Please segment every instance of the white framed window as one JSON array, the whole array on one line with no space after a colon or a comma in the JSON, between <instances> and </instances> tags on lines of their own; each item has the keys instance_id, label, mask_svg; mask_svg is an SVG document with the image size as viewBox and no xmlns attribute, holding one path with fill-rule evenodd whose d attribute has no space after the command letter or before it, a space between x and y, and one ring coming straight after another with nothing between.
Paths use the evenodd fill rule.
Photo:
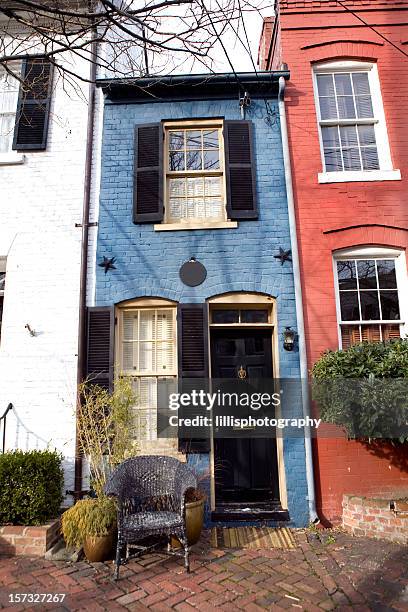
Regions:
<instances>
[{"instance_id":1,"label":"white framed window","mask_svg":"<svg viewBox=\"0 0 408 612\"><path fill-rule=\"evenodd\" d=\"M379 247L367 247L340 251L334 255L334 274L336 290L336 300L340 347L344 348L363 341L382 341L402 336L406 334L408 286L405 254L401 251Z\"/></svg>"},{"instance_id":2,"label":"white framed window","mask_svg":"<svg viewBox=\"0 0 408 612\"><path fill-rule=\"evenodd\" d=\"M165 223L170 224L182 224L191 225L227 222L223 135L223 121L190 121L178 124L172 123L165 123L165 183L164 187L165 199Z\"/></svg>"},{"instance_id":3,"label":"white framed window","mask_svg":"<svg viewBox=\"0 0 408 612\"><path fill-rule=\"evenodd\" d=\"M136 429L140 432L141 440L155 440L157 436L157 384L160 379L177 378L176 327L176 307L142 307L140 308L124 308L119 310L119 347L121 375L127 376L131 378L137 400L135 409Z\"/></svg>"},{"instance_id":4,"label":"white framed window","mask_svg":"<svg viewBox=\"0 0 408 612\"><path fill-rule=\"evenodd\" d=\"M0 155L11 153L12 149L13 138L19 91L19 81L11 75L2 67L0 67ZM9 67L15 72L19 71L19 65L13 65Z\"/></svg>"},{"instance_id":5,"label":"white framed window","mask_svg":"<svg viewBox=\"0 0 408 612\"><path fill-rule=\"evenodd\" d=\"M400 172L393 169L380 88L376 64L347 61L340 61L315 66L313 72L314 85L322 160L324 172L319 175L319 182L334 182L360 180L396 180L401 178Z\"/></svg>"},{"instance_id":6,"label":"white framed window","mask_svg":"<svg viewBox=\"0 0 408 612\"><path fill-rule=\"evenodd\" d=\"M0 258L0 336L1 338L1 333L3 313L4 300L4 296L6 277L6 261L4 258Z\"/></svg>"}]
</instances>

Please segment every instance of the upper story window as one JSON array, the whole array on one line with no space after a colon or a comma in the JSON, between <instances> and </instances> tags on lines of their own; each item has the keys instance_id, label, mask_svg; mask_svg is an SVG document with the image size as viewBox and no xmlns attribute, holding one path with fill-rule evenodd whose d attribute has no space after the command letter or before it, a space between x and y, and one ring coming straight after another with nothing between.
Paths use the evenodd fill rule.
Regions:
<instances>
[{"instance_id":1,"label":"upper story window","mask_svg":"<svg viewBox=\"0 0 408 612\"><path fill-rule=\"evenodd\" d=\"M183 129L166 129L166 147L167 157L166 180L166 221L170 223L181 221L198 221L204 219L218 221L226 220L225 195L225 188L222 139L222 126L215 124L198 129L199 126Z\"/></svg>"},{"instance_id":2,"label":"upper story window","mask_svg":"<svg viewBox=\"0 0 408 612\"><path fill-rule=\"evenodd\" d=\"M237 220L258 219L256 191L255 157L253 135L253 122L245 120L227 120L209 117L205 119L174 120L151 124L143 124L135 126L135 143L133 219L134 223L155 223L154 229L158 231L237 227Z\"/></svg>"},{"instance_id":3,"label":"upper story window","mask_svg":"<svg viewBox=\"0 0 408 612\"><path fill-rule=\"evenodd\" d=\"M4 68L0 67L0 154L8 153L12 151L13 138L19 91L19 84L18 80L8 73ZM16 71L16 66L12 68Z\"/></svg>"},{"instance_id":4,"label":"upper story window","mask_svg":"<svg viewBox=\"0 0 408 612\"><path fill-rule=\"evenodd\" d=\"M322 65L315 68L314 73L316 99L324 173L318 177L320 182L333 182L337 180L385 180L401 178L398 171L392 172L392 165L377 69L376 65L345 61Z\"/></svg>"},{"instance_id":5,"label":"upper story window","mask_svg":"<svg viewBox=\"0 0 408 612\"><path fill-rule=\"evenodd\" d=\"M365 340L385 340L395 337L400 337L401 329L405 322L407 277L405 259L402 253L388 249L374 248L367 248L354 250L337 254L335 258L335 273L337 294L338 318L340 324L341 340L343 348Z\"/></svg>"}]
</instances>

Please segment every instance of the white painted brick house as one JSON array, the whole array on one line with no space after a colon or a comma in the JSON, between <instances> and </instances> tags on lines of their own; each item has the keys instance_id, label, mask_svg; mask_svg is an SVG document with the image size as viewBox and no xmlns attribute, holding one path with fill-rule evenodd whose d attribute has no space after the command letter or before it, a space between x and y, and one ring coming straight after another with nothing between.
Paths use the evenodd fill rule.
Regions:
<instances>
[{"instance_id":1,"label":"white painted brick house","mask_svg":"<svg viewBox=\"0 0 408 612\"><path fill-rule=\"evenodd\" d=\"M74 489L75 422L74 414L76 399L81 241L81 228L75 226L82 223L87 132L88 98L88 83L77 80L75 88L67 86L55 71L50 90L49 123L45 146L38 150L12 150L14 126L16 119L19 84L3 74L0 67L0 198L1 205L0 240L0 273L5 273L3 313L1 327L0 358L0 417L11 401L14 408L7 416L6 449L56 448L64 455L65 489ZM97 177L101 102L97 100L94 144L95 158L94 172ZM90 64L75 59L76 69L85 79L89 78ZM95 230L90 229L91 252ZM93 198L97 199L97 193L92 189Z\"/></svg>"}]
</instances>

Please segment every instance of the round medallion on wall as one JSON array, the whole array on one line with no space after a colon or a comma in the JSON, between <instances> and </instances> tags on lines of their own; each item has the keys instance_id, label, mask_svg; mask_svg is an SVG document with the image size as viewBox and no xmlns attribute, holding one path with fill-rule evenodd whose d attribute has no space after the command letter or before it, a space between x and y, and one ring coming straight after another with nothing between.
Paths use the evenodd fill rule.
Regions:
<instances>
[{"instance_id":1,"label":"round medallion on wall","mask_svg":"<svg viewBox=\"0 0 408 612\"><path fill-rule=\"evenodd\" d=\"M181 267L179 271L179 275L181 280L184 284L188 286L193 287L197 286L203 283L207 275L207 271L204 265L199 262L194 258L191 258L189 261L184 263Z\"/></svg>"}]
</instances>

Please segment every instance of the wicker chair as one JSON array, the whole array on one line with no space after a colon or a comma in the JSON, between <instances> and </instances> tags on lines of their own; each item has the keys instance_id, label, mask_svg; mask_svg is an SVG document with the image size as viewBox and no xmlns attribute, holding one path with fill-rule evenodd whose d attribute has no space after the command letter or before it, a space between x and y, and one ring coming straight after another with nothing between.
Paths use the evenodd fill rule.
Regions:
<instances>
[{"instance_id":1,"label":"wicker chair","mask_svg":"<svg viewBox=\"0 0 408 612\"><path fill-rule=\"evenodd\" d=\"M130 556L130 549L137 549L136 557L147 550L146 546L141 546L136 543L149 536L166 536L168 544L167 552L181 555L170 548L170 536L176 536L184 549L183 553L186 570L190 572L189 561L189 549L186 535L184 495L187 489L197 486L196 478L186 465L172 457L160 456L139 456L125 461L115 469L105 486L105 494L116 497L118 506L118 536L115 565L115 580L119 579L119 568L122 562L122 550L126 545L126 562Z\"/></svg>"}]
</instances>

